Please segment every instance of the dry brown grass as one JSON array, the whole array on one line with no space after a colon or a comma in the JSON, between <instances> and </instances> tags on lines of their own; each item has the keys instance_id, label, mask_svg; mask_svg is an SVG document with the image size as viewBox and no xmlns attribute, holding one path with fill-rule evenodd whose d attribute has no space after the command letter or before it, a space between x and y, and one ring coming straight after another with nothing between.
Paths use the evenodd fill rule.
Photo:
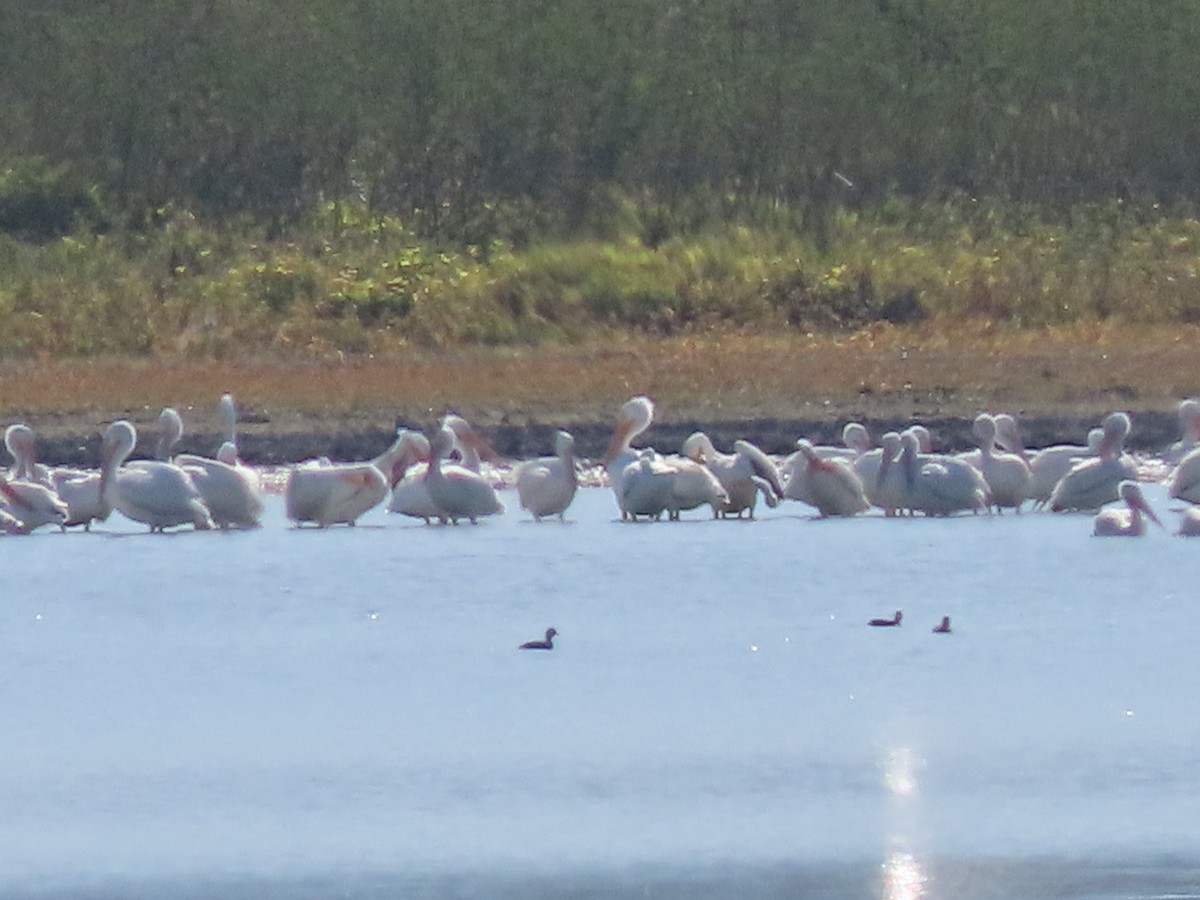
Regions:
<instances>
[{"instance_id":1,"label":"dry brown grass","mask_svg":"<svg viewBox=\"0 0 1200 900\"><path fill-rule=\"evenodd\" d=\"M193 410L201 417L224 391L234 392L242 408L269 418L272 429L336 427L350 418L388 426L396 416L421 422L451 407L482 423L571 422L606 420L621 401L638 392L655 397L665 420L686 417L718 421L762 417L925 415L967 415L984 408L1072 414L1100 413L1116 407L1133 410L1170 409L1179 398L1200 392L1200 370L1195 364L1200 328L1078 326L1055 332L1012 331L983 324L977 327L905 329L882 325L847 336L714 334L670 339L618 336L583 346L512 350L469 349L383 358L360 357L316 360L245 360L236 363L177 360L47 361L9 364L0 369L0 419L28 419L47 432L122 415L146 420L165 404Z\"/></svg>"}]
</instances>

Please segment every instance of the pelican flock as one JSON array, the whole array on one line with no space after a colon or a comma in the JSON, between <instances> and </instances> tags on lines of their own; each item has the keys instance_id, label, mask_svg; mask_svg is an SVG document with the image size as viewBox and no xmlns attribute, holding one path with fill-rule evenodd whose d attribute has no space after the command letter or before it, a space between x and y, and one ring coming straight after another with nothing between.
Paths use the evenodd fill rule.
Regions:
<instances>
[{"instance_id":1,"label":"pelican flock","mask_svg":"<svg viewBox=\"0 0 1200 900\"><path fill-rule=\"evenodd\" d=\"M376 508L438 524L476 523L506 513L505 491L515 491L515 506L534 521L564 521L582 485L609 486L621 521L677 519L702 507L714 518L753 520L760 500L769 509L797 510L805 518L973 516L1023 509L1092 513L1094 535L1142 536L1148 521L1163 526L1140 484L1157 480L1182 514L1177 535L1200 535L1200 401L1189 399L1179 405L1181 439L1156 457L1157 473L1124 449L1133 424L1127 412L1107 415L1085 444L1026 448L1014 416L981 412L971 425L977 448L967 453L935 453L929 430L919 425L880 435L876 447L862 423L846 423L841 446L820 446L801 436L788 459L778 460L743 438L722 449L705 432L693 432L674 452L641 445L654 424L655 404L648 396L636 395L618 407L607 450L596 463L580 456L573 435L563 429L553 433L553 454L508 464L464 417L448 412L428 434L400 427L390 447L374 459L352 462L310 460L268 473L242 461L238 444L236 403L228 393L218 403L222 442L213 457L176 450L185 434L182 416L169 406L146 428L153 459L132 458L140 438L132 421L114 421L103 432L97 469L51 467L38 460L36 436L27 423L12 423L4 431L4 446L11 461L0 472L0 535L22 535L43 529L91 528L115 512L156 532L171 529L243 529L260 527L268 492L282 493L286 517L296 526L352 525Z\"/></svg>"}]
</instances>

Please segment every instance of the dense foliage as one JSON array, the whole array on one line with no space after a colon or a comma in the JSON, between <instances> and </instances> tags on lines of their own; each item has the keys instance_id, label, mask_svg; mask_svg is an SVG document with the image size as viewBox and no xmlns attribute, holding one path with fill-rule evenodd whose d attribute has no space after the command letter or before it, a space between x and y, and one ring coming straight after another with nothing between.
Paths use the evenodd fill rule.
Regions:
<instances>
[{"instance_id":1,"label":"dense foliage","mask_svg":"<svg viewBox=\"0 0 1200 900\"><path fill-rule=\"evenodd\" d=\"M1200 195L1200 5L1190 0L1001 0L346 0L108 0L5 4L0 16L0 162L38 157L71 171L67 194L80 200L77 178L96 186L122 210L156 209L170 202L202 213L245 214L286 223L321 200L361 196L374 208L469 243L485 243L500 227L519 239L521 229L602 222L611 189L682 215L698 187L759 213L779 202L819 218L830 205L952 190L1052 204L1123 197L1168 201Z\"/></svg>"},{"instance_id":2,"label":"dense foliage","mask_svg":"<svg viewBox=\"0 0 1200 900\"><path fill-rule=\"evenodd\" d=\"M1191 0L745 0L288 0L57 0L0 7L0 354L221 353L235 347L314 352L384 350L408 344L537 342L585 337L609 328L665 333L701 328L849 328L970 316L1036 326L1088 318L1200 320L1195 206L1200 194L1200 5Z\"/></svg>"}]
</instances>

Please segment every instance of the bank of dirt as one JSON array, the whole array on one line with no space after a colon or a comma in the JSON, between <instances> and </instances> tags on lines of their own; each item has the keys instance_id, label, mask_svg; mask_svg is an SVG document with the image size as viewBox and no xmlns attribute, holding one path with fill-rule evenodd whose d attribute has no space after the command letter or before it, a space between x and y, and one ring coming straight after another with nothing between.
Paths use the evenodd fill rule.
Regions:
<instances>
[{"instance_id":1,"label":"bank of dirt","mask_svg":"<svg viewBox=\"0 0 1200 900\"><path fill-rule=\"evenodd\" d=\"M799 437L821 444L839 444L842 426L852 419L864 423L876 441L885 431L902 429L918 422L929 428L937 450L959 450L973 447L971 415L882 415L862 417L832 414L820 417L704 418L665 415L634 442L637 447L652 447L664 453L677 452L685 437L697 430L706 432L719 449L729 450L736 439L747 439L769 453L782 455L792 452ZM328 415L253 411L243 415L237 438L243 460L256 465L279 465L318 457L339 461L370 458L382 452L393 440L397 426L429 432L436 417L411 417L380 409ZM567 415L552 421L509 422L476 415L473 421L502 457L515 460L552 453L554 431L563 426L572 432L582 457L600 460L612 433L612 417L597 416L572 420ZM39 459L54 465L96 466L99 459L100 429L96 417L47 415L30 417L38 431ZM1099 425L1097 414L1038 414L1019 418L1023 440L1031 448L1060 443L1085 444L1088 430ZM1179 422L1175 412L1132 411L1133 425L1128 447L1153 454L1179 439ZM223 437L215 423L203 422L186 433L177 450L213 456ZM138 426L146 436L145 449L151 449L156 411L147 411Z\"/></svg>"}]
</instances>

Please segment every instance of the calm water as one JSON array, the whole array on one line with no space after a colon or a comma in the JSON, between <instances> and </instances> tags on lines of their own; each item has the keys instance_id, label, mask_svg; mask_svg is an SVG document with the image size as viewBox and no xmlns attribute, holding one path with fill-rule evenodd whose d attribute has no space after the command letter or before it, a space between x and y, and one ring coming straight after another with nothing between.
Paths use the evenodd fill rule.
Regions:
<instances>
[{"instance_id":1,"label":"calm water","mask_svg":"<svg viewBox=\"0 0 1200 900\"><path fill-rule=\"evenodd\" d=\"M952 519L813 521L794 503L743 522L617 523L610 491L582 491L566 525L529 523L515 512L477 527L429 528L378 510L353 529L290 529L277 496L259 532L149 535L117 515L99 532L0 540L4 600L0 605L0 896L741 896L925 898L1200 896L1200 662L1197 657L1199 544L1157 530L1141 540L1092 539L1090 517L1034 514ZM553 624L561 633L553 653L520 653L514 648ZM864 621L903 608L903 627L872 630ZM1148 498L1173 527L1164 491L1150 487ZM952 616L953 635L930 634L942 615Z\"/></svg>"}]
</instances>

